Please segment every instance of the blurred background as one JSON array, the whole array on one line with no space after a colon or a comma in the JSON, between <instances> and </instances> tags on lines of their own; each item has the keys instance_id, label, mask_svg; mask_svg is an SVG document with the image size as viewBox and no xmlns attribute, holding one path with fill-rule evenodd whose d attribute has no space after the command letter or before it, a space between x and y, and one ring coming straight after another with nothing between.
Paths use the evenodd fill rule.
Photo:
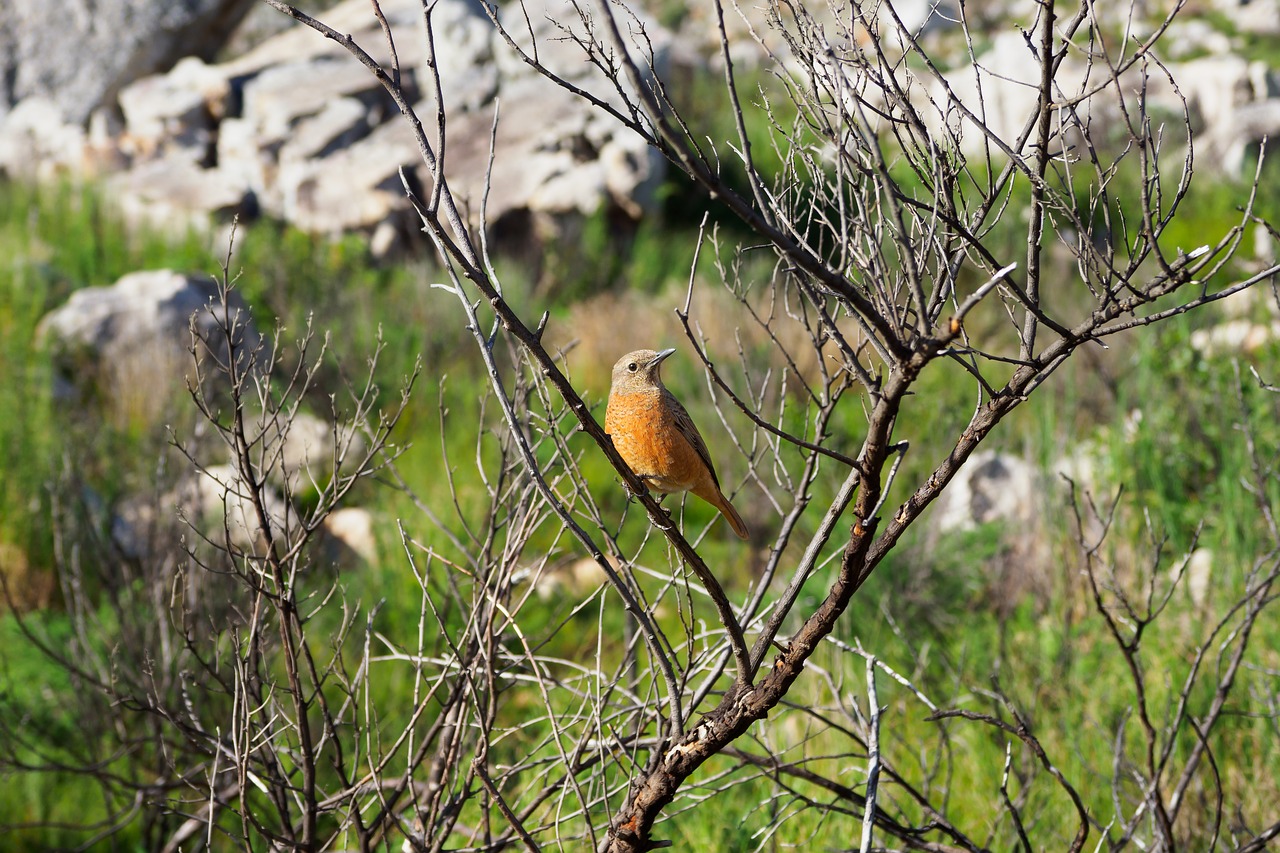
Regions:
<instances>
[{"instance_id":1,"label":"blurred background","mask_svg":"<svg viewBox=\"0 0 1280 853\"><path fill-rule=\"evenodd\" d=\"M25 739L0 760L0 847L90 846L120 804L97 799L58 762L93 758L81 716L61 702L75 681L31 645L16 616L38 619L48 639L73 630L64 570L71 561L94 561L102 588L126 583L139 562L177 558L184 533L174 510L199 528L219 507L172 445L207 446L190 396L189 317L211 298L225 262L254 333L295 342L309 327L328 337L328 350L295 424L292 471L333 453L332 401L381 345L372 378L391 402L419 363L423 373L396 429L400 475L414 492L368 480L326 522L324 564L353 603L387 599L377 618L387 634L416 632L417 606L394 593L412 586L395 521L418 518L415 536L447 549L449 522L425 523L418 504L477 502L484 485L448 475L449 462L480 456L477 435L494 416L484 401L485 374L455 301L430 286L442 278L401 181L421 192L432 184L413 137L385 90L344 49L268 6L246 0L9 0L0 11L0 562L7 600L0 611L0 697ZM1104 507L1118 501L1106 553L1121 575L1173 589L1147 666L1172 674L1153 689L1173 697L1190 653L1240 598L1247 573L1278 545L1258 487L1258 461L1280 448L1280 413L1267 385L1280 382L1280 308L1270 281L1213 307L1086 351L1052 379L1050 392L1015 414L857 598L840 631L950 698L996 675L1028 708L1058 711L1040 735L1078 775L1110 774L1110 745L1075 751L1079 731L1110 729L1132 704L1123 661L1110 656L1081 574L1080 541L1067 478ZM600 421L613 360L633 348L683 346L678 318L691 281L710 282L732 252L697 246L711 227L724 247L752 241L749 233L603 113L543 82L507 49L477 1L438 0L435 49L449 122L448 180L486 232L507 297L533 319L548 310L547 336ZM1221 238L1250 202L1264 218L1280 214L1280 170L1263 156L1263 141L1280 131L1280 1L1199 0L1180 5L1157 54L1179 85L1153 90L1150 112L1176 120L1185 101L1196 133L1196 184L1165 237L1186 250ZM1280 623L1260 621L1218 761L1240 807L1227 818L1243 833L1275 819L1280 761ZM967 50L956 4L908 0L894 10L958 79L975 60L1010 81L986 96L993 126L1021 125L1025 0L966 3ZM669 93L713 140L735 139L712 7L651 0L641 10ZM910 483L931 469L976 402L942 373L920 383L939 404L904 427L914 442L901 478ZM717 359L768 350L769 340L733 319L733 295L717 285L695 289L690 314ZM747 488L733 501L762 538L748 549L714 535L702 546L733 596L746 590L778 513ZM439 108L423 71L422 6L413 0L384 0L401 77L424 116ZM674 819L671 834L690 849L755 849L759 817L700 810ZM738 465L687 344L666 379L702 425L725 480ZM366 0L299 4L389 65L393 56ZM540 577L549 625L566 618L600 578L578 572L568 550ZM1245 276L1276 262L1274 236L1252 227L1229 275ZM604 506L622 516L626 498L603 457L586 451L582 463ZM769 171L771 123L762 96L744 96L759 163ZM1176 7L1152 0L1113 21L1118 33L1154 28ZM766 93L780 68L747 50L733 58L740 78ZM991 238L1013 260L1025 254L1025 223L1014 215ZM764 13L745 6L725 19L734 39L768 29ZM968 744L997 778L1004 760L1003 741L979 738ZM533 0L521 11L534 29L553 27L560 4ZM740 280L772 276L771 261L736 255ZM116 849L152 849L148 827L130 824ZM909 743L924 715L911 711L894 735ZM379 697L394 706L407 686L388 678ZM286 372L305 358L287 342L277 354ZM325 483L289 495L302 512ZM715 512L690 503L686 516L705 524ZM856 448L858 422L836 425Z\"/></svg>"}]
</instances>

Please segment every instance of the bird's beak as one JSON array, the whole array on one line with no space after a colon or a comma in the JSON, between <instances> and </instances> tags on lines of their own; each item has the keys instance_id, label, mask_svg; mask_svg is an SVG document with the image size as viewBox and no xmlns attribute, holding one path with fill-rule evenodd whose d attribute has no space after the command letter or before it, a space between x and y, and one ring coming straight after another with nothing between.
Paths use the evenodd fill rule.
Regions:
<instances>
[{"instance_id":1,"label":"bird's beak","mask_svg":"<svg viewBox=\"0 0 1280 853\"><path fill-rule=\"evenodd\" d=\"M657 353L657 354L650 363L652 367L656 367L667 358L676 352L676 348L669 348Z\"/></svg>"}]
</instances>

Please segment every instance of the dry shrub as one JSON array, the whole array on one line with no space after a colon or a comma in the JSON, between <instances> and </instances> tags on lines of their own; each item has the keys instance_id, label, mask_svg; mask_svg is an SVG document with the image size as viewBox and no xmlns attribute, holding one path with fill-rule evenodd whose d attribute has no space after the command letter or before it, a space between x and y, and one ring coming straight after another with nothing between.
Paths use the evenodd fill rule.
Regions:
<instances>
[{"instance_id":1,"label":"dry shrub","mask_svg":"<svg viewBox=\"0 0 1280 853\"><path fill-rule=\"evenodd\" d=\"M820 319L787 298L784 288L754 288L745 299L717 284L697 282L691 295L678 289L654 295L629 291L605 291L572 305L566 322L548 326L548 350L566 352L570 374L579 388L608 390L612 365L623 355L638 348L657 349L680 345L685 332L678 314L689 301L688 323L709 357L727 379L735 374L734 366L745 356L750 362L759 353L761 365L774 361L775 347L789 354L788 369L782 379L788 392L797 392L792 376L810 384L820 382L822 358L833 372L839 363L839 346L832 336L823 333ZM854 322L846 317L833 321L847 345L856 349L863 347L866 339Z\"/></svg>"}]
</instances>

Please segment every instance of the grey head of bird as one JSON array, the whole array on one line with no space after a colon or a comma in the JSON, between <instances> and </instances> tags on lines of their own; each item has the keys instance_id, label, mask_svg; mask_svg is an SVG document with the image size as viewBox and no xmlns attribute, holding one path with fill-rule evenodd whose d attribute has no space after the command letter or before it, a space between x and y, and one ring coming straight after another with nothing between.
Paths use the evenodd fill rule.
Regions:
<instances>
[{"instance_id":1,"label":"grey head of bird","mask_svg":"<svg viewBox=\"0 0 1280 853\"><path fill-rule=\"evenodd\" d=\"M653 391L662 387L659 371L662 362L676 351L673 347L662 351L646 350L637 350L625 355L615 363L612 373L612 393L625 394Z\"/></svg>"}]
</instances>

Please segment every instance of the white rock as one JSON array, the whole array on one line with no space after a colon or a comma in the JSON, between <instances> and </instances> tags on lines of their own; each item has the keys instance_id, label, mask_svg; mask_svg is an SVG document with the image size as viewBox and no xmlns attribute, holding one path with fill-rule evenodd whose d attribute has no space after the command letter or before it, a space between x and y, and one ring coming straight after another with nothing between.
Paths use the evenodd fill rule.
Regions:
<instances>
[{"instance_id":1,"label":"white rock","mask_svg":"<svg viewBox=\"0 0 1280 853\"><path fill-rule=\"evenodd\" d=\"M231 465L210 466L181 486L177 493L178 506L187 519L213 540L259 556L264 555L268 532L278 544L285 544L298 534L299 519L293 509L269 486L261 486L260 493L268 524L265 528L260 522L254 497L236 469Z\"/></svg>"},{"instance_id":2,"label":"white rock","mask_svg":"<svg viewBox=\"0 0 1280 853\"><path fill-rule=\"evenodd\" d=\"M1280 5L1272 0L1214 0L1213 7L1226 14L1235 28L1240 31L1268 35L1280 35Z\"/></svg>"},{"instance_id":3,"label":"white rock","mask_svg":"<svg viewBox=\"0 0 1280 853\"><path fill-rule=\"evenodd\" d=\"M228 546L250 554L263 555L266 538L251 493L232 465L219 465L187 475L172 489L161 495L134 495L124 499L115 507L111 522L111 538L124 555L134 559L157 559L177 541L173 529L173 525L188 525L217 546ZM298 535L300 520L293 508L270 486L264 485L261 491L272 538L281 544Z\"/></svg>"},{"instance_id":4,"label":"white rock","mask_svg":"<svg viewBox=\"0 0 1280 853\"><path fill-rule=\"evenodd\" d=\"M147 161L129 170L112 175L106 181L126 221L159 230L182 234L191 229L204 232L211 223L229 221L236 215L246 218L256 215L258 208L256 195L232 174L217 168L204 168L183 156Z\"/></svg>"},{"instance_id":5,"label":"white rock","mask_svg":"<svg viewBox=\"0 0 1280 853\"><path fill-rule=\"evenodd\" d=\"M37 97L54 103L60 118L81 127L95 109L111 106L120 89L137 79L167 69L187 55L212 58L253 5L253 0L182 0L176 3L145 0L6 0L0 4L0 67L6 82L0 89L0 106Z\"/></svg>"},{"instance_id":6,"label":"white rock","mask_svg":"<svg viewBox=\"0 0 1280 853\"><path fill-rule=\"evenodd\" d=\"M480 0L454 0L454 2L438 2L431 5L431 23L436 62L448 110L469 112L479 110L492 102L499 89L499 73L494 54L494 42L499 37ZM423 92L424 99L433 101L431 92ZM427 74L419 74L423 82L428 79Z\"/></svg>"},{"instance_id":7,"label":"white rock","mask_svg":"<svg viewBox=\"0 0 1280 853\"><path fill-rule=\"evenodd\" d=\"M250 440L261 440L262 458L266 460L267 473L277 485L287 488L289 494L326 486L333 477L336 465L345 471L362 458L367 446L362 436L346 423L336 425L309 413L298 411L287 417L281 416L264 423L261 414L247 425Z\"/></svg>"},{"instance_id":8,"label":"white rock","mask_svg":"<svg viewBox=\"0 0 1280 853\"><path fill-rule=\"evenodd\" d=\"M163 156L179 157L201 163L206 161L213 149L215 128L214 114L216 109L224 108L230 86L225 76L192 56L180 62L169 74L146 77L120 91L119 100L125 123L125 133L121 141L122 152L136 159L150 159Z\"/></svg>"},{"instance_id":9,"label":"white rock","mask_svg":"<svg viewBox=\"0 0 1280 853\"><path fill-rule=\"evenodd\" d=\"M8 113L0 124L0 170L11 176L51 181L60 174L79 173L85 160L86 139L83 129L64 120L58 106L51 101L36 96L24 100Z\"/></svg>"},{"instance_id":10,"label":"white rock","mask_svg":"<svg viewBox=\"0 0 1280 853\"><path fill-rule=\"evenodd\" d=\"M994 521L1026 523L1035 518L1039 510L1042 485L1038 470L1029 463L1017 457L988 450L976 453L967 460L939 498L933 519L934 528L940 532L972 530L983 524Z\"/></svg>"},{"instance_id":11,"label":"white rock","mask_svg":"<svg viewBox=\"0 0 1280 853\"><path fill-rule=\"evenodd\" d=\"M419 228L398 174L403 166L415 188L431 182L413 134L378 81L342 47L297 24L230 62L212 65L190 58L166 73L135 81L120 93L125 125L113 135L109 122L99 122L89 144L80 129L64 125L56 108L27 107L0 132L0 164L53 164L56 169L78 168L84 159L110 166L127 160L132 166L111 179L110 187L129 219L163 227L205 227L207 216L254 215L259 209L314 233L379 232L379 251L388 251ZM386 0L380 5L394 32L401 77L430 136L438 108L431 72L439 72L450 133L444 168L468 215L477 222L487 179L490 226L509 214L533 218L532 234L558 233L560 224L612 205L635 219L654 209L666 162L616 120L537 75L498 36L482 0L438 0L429 6L435 61L428 67L422 6L417 0ZM622 95L565 35L563 22L578 32L584 28L564 0L539 0L523 14L506 7L501 14L514 35L551 67L625 112ZM385 64L391 60L385 37L366 0L346 0L319 16ZM673 37L653 21L642 16L621 22L643 64L666 69ZM498 89L502 94L496 149L490 173L490 138Z\"/></svg>"},{"instance_id":12,"label":"white rock","mask_svg":"<svg viewBox=\"0 0 1280 853\"><path fill-rule=\"evenodd\" d=\"M1271 98L1266 100L1241 104L1237 106L1226 116L1206 128L1201 151L1206 151L1216 164L1219 171L1232 176L1252 178L1244 173L1244 165L1250 150L1255 151L1264 140L1274 140L1280 137L1280 98ZM1268 144L1269 155L1275 152L1274 144Z\"/></svg>"},{"instance_id":13,"label":"white rock","mask_svg":"<svg viewBox=\"0 0 1280 853\"><path fill-rule=\"evenodd\" d=\"M1197 330L1191 334L1190 344L1193 349L1207 357L1225 354L1249 354L1280 338L1280 320L1269 323L1259 323L1244 319L1235 319L1223 322L1211 327Z\"/></svg>"},{"instance_id":14,"label":"white rock","mask_svg":"<svg viewBox=\"0 0 1280 853\"><path fill-rule=\"evenodd\" d=\"M340 58L320 57L300 60L270 67L244 85L242 116L253 124L263 145L281 143L287 140L300 120L319 114L335 99L355 97L367 102L381 102L385 95L381 85L360 64Z\"/></svg>"},{"instance_id":15,"label":"white rock","mask_svg":"<svg viewBox=\"0 0 1280 853\"><path fill-rule=\"evenodd\" d=\"M110 401L128 408L137 406L143 416L159 414L173 393L194 378L194 365L190 354L192 317L200 346L225 355L229 340L212 308L218 289L212 280L162 270L132 273L108 287L90 287L75 291L64 305L46 315L39 323L36 336L53 349L55 366L76 389L95 387ZM244 303L233 290L229 307L236 322L230 339L237 356L245 364L261 340Z\"/></svg>"},{"instance_id":16,"label":"white rock","mask_svg":"<svg viewBox=\"0 0 1280 853\"><path fill-rule=\"evenodd\" d=\"M382 124L365 138L326 157L281 163L277 180L281 214L289 221L303 229L315 233L337 235L349 230L370 229L393 217L408 215L407 201L399 174L401 165L413 171L421 158L407 126L400 122Z\"/></svg>"},{"instance_id":17,"label":"white rock","mask_svg":"<svg viewBox=\"0 0 1280 853\"><path fill-rule=\"evenodd\" d=\"M525 2L501 7L500 19L516 44L528 55L536 54L538 61L558 76L610 103L621 106L622 98L615 84L589 58L579 43L605 40L604 51L611 52L614 46L607 41L602 27L590 27L581 20L572 0L525 0ZM642 11L630 14L627 9L615 6L614 12L627 49L646 78L651 78L653 70L662 78L667 74L674 39L668 31ZM530 76L534 73L523 59L504 43L495 48L495 56L504 81ZM635 89L625 77L622 81L624 91L631 100L635 101Z\"/></svg>"},{"instance_id":18,"label":"white rock","mask_svg":"<svg viewBox=\"0 0 1280 853\"><path fill-rule=\"evenodd\" d=\"M377 540L373 515L366 509L355 507L337 509L326 517L323 528L328 539L330 559L340 565L351 563L350 555L354 555L363 563L372 565L378 561Z\"/></svg>"}]
</instances>

